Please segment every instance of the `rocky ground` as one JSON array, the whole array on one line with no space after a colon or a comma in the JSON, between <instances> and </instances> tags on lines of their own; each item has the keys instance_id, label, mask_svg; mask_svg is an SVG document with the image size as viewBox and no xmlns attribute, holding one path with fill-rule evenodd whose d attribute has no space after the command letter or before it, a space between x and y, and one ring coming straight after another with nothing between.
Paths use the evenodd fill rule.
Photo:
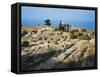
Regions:
<instances>
[{"instance_id":1,"label":"rocky ground","mask_svg":"<svg viewBox=\"0 0 100 77\"><path fill-rule=\"evenodd\" d=\"M94 35L92 31L87 31L79 29L75 31L76 30L71 30L67 32L58 30L53 29L55 28L49 27L34 26L32 27L22 27L22 32L21 45L22 43L21 52L21 69L25 71L26 70L35 70L52 69L69 68L86 67L90 67L95 66L95 33Z\"/></svg>"}]
</instances>

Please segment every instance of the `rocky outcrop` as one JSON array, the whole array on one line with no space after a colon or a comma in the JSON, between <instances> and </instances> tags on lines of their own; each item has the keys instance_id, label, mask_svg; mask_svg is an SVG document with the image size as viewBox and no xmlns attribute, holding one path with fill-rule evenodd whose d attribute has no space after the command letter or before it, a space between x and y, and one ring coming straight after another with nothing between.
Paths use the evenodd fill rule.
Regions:
<instances>
[{"instance_id":1,"label":"rocky outcrop","mask_svg":"<svg viewBox=\"0 0 100 77\"><path fill-rule=\"evenodd\" d=\"M70 32L54 31L54 29L50 27L40 27L42 28L34 27L36 28L35 30L33 26L31 30L30 31L28 27L28 31L26 27L22 28L22 31L24 31L24 36L22 36L21 43L22 43L21 52L21 66L22 70L35 70L48 69L52 69L67 68L84 67L88 67L95 66L95 38L91 38L90 40L83 40L78 38L72 39L70 37ZM27 44L25 42L26 40ZM22 33L23 35L23 32Z\"/></svg>"}]
</instances>

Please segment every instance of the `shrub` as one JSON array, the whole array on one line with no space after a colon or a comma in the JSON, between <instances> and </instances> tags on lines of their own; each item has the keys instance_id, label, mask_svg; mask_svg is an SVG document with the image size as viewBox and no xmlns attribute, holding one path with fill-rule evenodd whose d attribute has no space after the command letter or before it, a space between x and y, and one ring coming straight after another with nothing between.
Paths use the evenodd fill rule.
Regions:
<instances>
[{"instance_id":1,"label":"shrub","mask_svg":"<svg viewBox=\"0 0 100 77\"><path fill-rule=\"evenodd\" d=\"M67 36L64 37L67 39Z\"/></svg>"},{"instance_id":2,"label":"shrub","mask_svg":"<svg viewBox=\"0 0 100 77\"><path fill-rule=\"evenodd\" d=\"M65 31L65 30L64 26L58 26L54 28L54 31Z\"/></svg>"},{"instance_id":3,"label":"shrub","mask_svg":"<svg viewBox=\"0 0 100 77\"><path fill-rule=\"evenodd\" d=\"M38 30L33 30L32 33L33 31L36 35L37 31Z\"/></svg>"},{"instance_id":4,"label":"shrub","mask_svg":"<svg viewBox=\"0 0 100 77\"><path fill-rule=\"evenodd\" d=\"M79 33L78 35L79 37L83 35L83 33Z\"/></svg>"},{"instance_id":5,"label":"shrub","mask_svg":"<svg viewBox=\"0 0 100 77\"><path fill-rule=\"evenodd\" d=\"M64 47L64 45L61 46Z\"/></svg>"},{"instance_id":6,"label":"shrub","mask_svg":"<svg viewBox=\"0 0 100 77\"><path fill-rule=\"evenodd\" d=\"M76 32L72 32L70 35L70 38L73 39L80 37L79 36L79 32L75 31Z\"/></svg>"},{"instance_id":7,"label":"shrub","mask_svg":"<svg viewBox=\"0 0 100 77\"><path fill-rule=\"evenodd\" d=\"M59 44L57 40L55 43L57 46Z\"/></svg>"},{"instance_id":8,"label":"shrub","mask_svg":"<svg viewBox=\"0 0 100 77\"><path fill-rule=\"evenodd\" d=\"M22 46L25 47L29 46L29 41L23 41Z\"/></svg>"},{"instance_id":9,"label":"shrub","mask_svg":"<svg viewBox=\"0 0 100 77\"><path fill-rule=\"evenodd\" d=\"M57 39L57 41L60 41L60 39Z\"/></svg>"},{"instance_id":10,"label":"shrub","mask_svg":"<svg viewBox=\"0 0 100 77\"><path fill-rule=\"evenodd\" d=\"M68 38L67 37L66 35L63 41L64 41Z\"/></svg>"},{"instance_id":11,"label":"shrub","mask_svg":"<svg viewBox=\"0 0 100 77\"><path fill-rule=\"evenodd\" d=\"M25 36L28 32L27 31L23 31L22 34L22 36Z\"/></svg>"},{"instance_id":12,"label":"shrub","mask_svg":"<svg viewBox=\"0 0 100 77\"><path fill-rule=\"evenodd\" d=\"M94 35L95 35L95 31L92 31L91 34Z\"/></svg>"},{"instance_id":13,"label":"shrub","mask_svg":"<svg viewBox=\"0 0 100 77\"><path fill-rule=\"evenodd\" d=\"M91 31L89 34L91 38L95 38L95 31Z\"/></svg>"},{"instance_id":14,"label":"shrub","mask_svg":"<svg viewBox=\"0 0 100 77\"><path fill-rule=\"evenodd\" d=\"M79 37L80 40L91 40L91 36L90 38L88 34L85 35Z\"/></svg>"},{"instance_id":15,"label":"shrub","mask_svg":"<svg viewBox=\"0 0 100 77\"><path fill-rule=\"evenodd\" d=\"M55 26L54 31L64 31L68 32L68 30L64 27L66 26L61 25L56 27Z\"/></svg>"},{"instance_id":16,"label":"shrub","mask_svg":"<svg viewBox=\"0 0 100 77\"><path fill-rule=\"evenodd\" d=\"M60 30L64 31L65 29L65 27L63 26L59 26L59 30Z\"/></svg>"},{"instance_id":17,"label":"shrub","mask_svg":"<svg viewBox=\"0 0 100 77\"><path fill-rule=\"evenodd\" d=\"M54 33L49 34L52 35L54 35Z\"/></svg>"},{"instance_id":18,"label":"shrub","mask_svg":"<svg viewBox=\"0 0 100 77\"><path fill-rule=\"evenodd\" d=\"M46 36L44 40L47 40L47 38Z\"/></svg>"},{"instance_id":19,"label":"shrub","mask_svg":"<svg viewBox=\"0 0 100 77\"><path fill-rule=\"evenodd\" d=\"M60 34L61 35L64 33L61 31Z\"/></svg>"},{"instance_id":20,"label":"shrub","mask_svg":"<svg viewBox=\"0 0 100 77\"><path fill-rule=\"evenodd\" d=\"M61 25L56 27L55 26L54 31L62 31L69 32L69 30L68 28L67 30L65 25Z\"/></svg>"},{"instance_id":21,"label":"shrub","mask_svg":"<svg viewBox=\"0 0 100 77\"><path fill-rule=\"evenodd\" d=\"M41 49L41 47L40 47L37 49Z\"/></svg>"},{"instance_id":22,"label":"shrub","mask_svg":"<svg viewBox=\"0 0 100 77\"><path fill-rule=\"evenodd\" d=\"M51 38L52 41L54 38Z\"/></svg>"},{"instance_id":23,"label":"shrub","mask_svg":"<svg viewBox=\"0 0 100 77\"><path fill-rule=\"evenodd\" d=\"M55 27L54 30L55 31L59 31L59 27Z\"/></svg>"},{"instance_id":24,"label":"shrub","mask_svg":"<svg viewBox=\"0 0 100 77\"><path fill-rule=\"evenodd\" d=\"M82 33L83 32L85 32L88 31L84 28L81 28Z\"/></svg>"},{"instance_id":25,"label":"shrub","mask_svg":"<svg viewBox=\"0 0 100 77\"><path fill-rule=\"evenodd\" d=\"M74 34L71 34L70 37L72 39L78 38L78 35Z\"/></svg>"},{"instance_id":26,"label":"shrub","mask_svg":"<svg viewBox=\"0 0 100 77\"><path fill-rule=\"evenodd\" d=\"M79 31L78 29L73 29L75 30L71 30L70 33L73 34L76 32L80 32Z\"/></svg>"},{"instance_id":27,"label":"shrub","mask_svg":"<svg viewBox=\"0 0 100 77\"><path fill-rule=\"evenodd\" d=\"M39 40L42 40L42 37L40 37Z\"/></svg>"},{"instance_id":28,"label":"shrub","mask_svg":"<svg viewBox=\"0 0 100 77\"><path fill-rule=\"evenodd\" d=\"M65 29L65 32L69 32L69 30L67 29Z\"/></svg>"},{"instance_id":29,"label":"shrub","mask_svg":"<svg viewBox=\"0 0 100 77\"><path fill-rule=\"evenodd\" d=\"M64 36L61 37L64 38Z\"/></svg>"},{"instance_id":30,"label":"shrub","mask_svg":"<svg viewBox=\"0 0 100 77\"><path fill-rule=\"evenodd\" d=\"M50 41L47 42L50 43Z\"/></svg>"}]
</instances>

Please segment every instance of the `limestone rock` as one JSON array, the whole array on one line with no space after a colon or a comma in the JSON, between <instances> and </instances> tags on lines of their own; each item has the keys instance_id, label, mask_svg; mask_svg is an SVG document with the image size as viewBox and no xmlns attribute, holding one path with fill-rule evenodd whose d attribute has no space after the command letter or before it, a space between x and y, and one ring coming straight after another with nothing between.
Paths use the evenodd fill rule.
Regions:
<instances>
[{"instance_id":1,"label":"limestone rock","mask_svg":"<svg viewBox=\"0 0 100 77\"><path fill-rule=\"evenodd\" d=\"M25 41L29 41L29 45L25 46L27 47L22 46L21 49L21 61L22 69L25 70L30 70L35 69L33 70L47 69L51 69L66 68L79 67L83 67L94 66L95 64L95 39L93 38L90 40L81 40L77 38L75 39L70 39L70 34L69 32L57 31L53 31L55 30L51 27L41 27L36 26L36 27L27 28L23 27L22 30L27 32L21 39L21 43L23 43Z\"/></svg>"}]
</instances>

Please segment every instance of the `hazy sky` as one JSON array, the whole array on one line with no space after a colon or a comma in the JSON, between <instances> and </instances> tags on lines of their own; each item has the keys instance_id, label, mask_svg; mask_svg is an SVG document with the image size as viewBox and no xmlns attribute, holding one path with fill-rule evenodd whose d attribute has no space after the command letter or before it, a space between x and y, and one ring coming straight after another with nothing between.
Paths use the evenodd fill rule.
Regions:
<instances>
[{"instance_id":1,"label":"hazy sky","mask_svg":"<svg viewBox=\"0 0 100 77\"><path fill-rule=\"evenodd\" d=\"M45 19L49 19L53 22L54 21L59 22L61 20L67 22L68 21L69 22L73 21L84 22L89 22L87 23L91 22L95 24L95 11L93 10L86 10L72 9L66 9L52 8L48 8L38 7L34 7L22 6L22 15L21 13L22 17L22 25L26 25L30 24L28 25L35 24L37 22L39 24L43 24Z\"/></svg>"}]
</instances>

